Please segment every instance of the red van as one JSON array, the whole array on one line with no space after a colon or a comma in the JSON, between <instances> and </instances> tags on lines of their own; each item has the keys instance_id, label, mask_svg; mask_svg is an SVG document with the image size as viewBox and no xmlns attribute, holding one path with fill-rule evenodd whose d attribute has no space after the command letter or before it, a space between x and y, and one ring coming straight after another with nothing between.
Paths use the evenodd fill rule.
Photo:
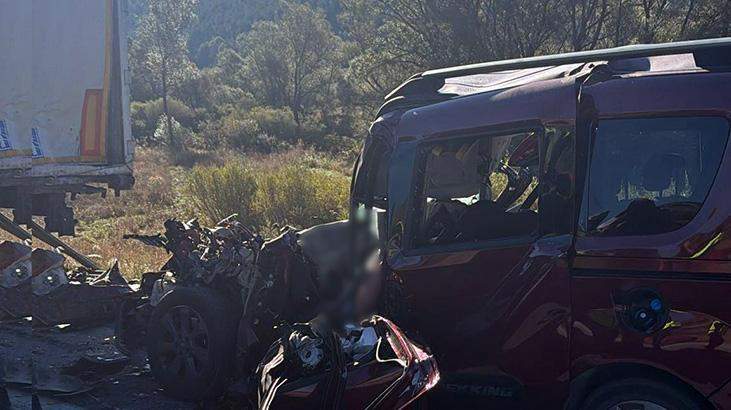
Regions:
<instances>
[{"instance_id":1,"label":"red van","mask_svg":"<svg viewBox=\"0 0 731 410\"><path fill-rule=\"evenodd\" d=\"M416 75L390 94L372 127L355 170L352 194L354 216L382 214L385 258L390 273L383 291L383 313L433 349L443 377L432 398L438 407L523 408L652 409L731 408L731 190L731 161L727 149L731 117L731 38L647 46L637 46L435 70Z\"/></svg>"}]
</instances>

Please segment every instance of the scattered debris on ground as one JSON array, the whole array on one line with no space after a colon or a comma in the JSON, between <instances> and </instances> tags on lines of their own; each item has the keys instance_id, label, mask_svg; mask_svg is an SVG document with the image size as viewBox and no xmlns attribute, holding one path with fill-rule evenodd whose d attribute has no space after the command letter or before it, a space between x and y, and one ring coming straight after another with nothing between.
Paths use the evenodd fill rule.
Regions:
<instances>
[{"instance_id":1,"label":"scattered debris on ground","mask_svg":"<svg viewBox=\"0 0 731 410\"><path fill-rule=\"evenodd\" d=\"M65 271L65 257L60 253L40 248L33 249L23 243L4 241L0 243L0 318L17 319L32 317L35 326L50 326L62 324L87 325L102 323L113 320L116 316L122 301L134 293L134 289L123 277L116 262L105 272L82 267L72 271Z\"/></svg>"},{"instance_id":2,"label":"scattered debris on ground","mask_svg":"<svg viewBox=\"0 0 731 410\"><path fill-rule=\"evenodd\" d=\"M130 357L123 354L115 347L112 340L114 329L111 324L82 328L71 326L34 327L29 319L17 321L7 321L0 323L0 371L8 400L14 409L32 409L33 394L43 408L73 409L92 408L108 409L123 408L158 409L170 408L185 409L195 408L193 404L177 401L165 396L150 373L144 357Z\"/></svg>"},{"instance_id":3,"label":"scattered debris on ground","mask_svg":"<svg viewBox=\"0 0 731 410\"><path fill-rule=\"evenodd\" d=\"M163 396L150 373L144 356L127 356L114 345L114 322L122 305L133 295L137 286L131 285L123 278L117 263L105 271L82 267L69 271L65 269L65 256L51 250L31 247L21 242L2 241L0 245L0 408L34 409L38 406L58 408L111 408L128 407L131 402L139 401L135 408L186 408L187 404L174 401ZM154 403L148 400L154 396Z\"/></svg>"}]
</instances>

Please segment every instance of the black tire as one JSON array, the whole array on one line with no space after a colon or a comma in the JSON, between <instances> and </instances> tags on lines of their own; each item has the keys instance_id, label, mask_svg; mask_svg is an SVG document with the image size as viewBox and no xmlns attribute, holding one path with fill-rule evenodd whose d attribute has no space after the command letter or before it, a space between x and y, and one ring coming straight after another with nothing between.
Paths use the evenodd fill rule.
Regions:
<instances>
[{"instance_id":1,"label":"black tire","mask_svg":"<svg viewBox=\"0 0 731 410\"><path fill-rule=\"evenodd\" d=\"M619 381L608 383L597 388L589 394L582 404L581 409L586 410L608 410L612 409L627 410L653 410L660 408L671 410L699 410L705 408L703 403L684 390L662 383L642 378L628 378Z\"/></svg>"},{"instance_id":2,"label":"black tire","mask_svg":"<svg viewBox=\"0 0 731 410\"><path fill-rule=\"evenodd\" d=\"M236 327L237 321L233 312L222 297L210 289L191 287L180 287L165 295L152 313L147 332L147 350L152 372L167 394L178 399L194 401L216 398L223 394L229 383L234 371Z\"/></svg>"}]
</instances>

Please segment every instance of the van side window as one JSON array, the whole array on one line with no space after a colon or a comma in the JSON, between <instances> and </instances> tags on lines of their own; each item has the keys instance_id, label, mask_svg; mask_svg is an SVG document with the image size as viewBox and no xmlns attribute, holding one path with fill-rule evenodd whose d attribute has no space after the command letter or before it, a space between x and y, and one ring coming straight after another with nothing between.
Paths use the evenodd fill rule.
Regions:
<instances>
[{"instance_id":1,"label":"van side window","mask_svg":"<svg viewBox=\"0 0 731 410\"><path fill-rule=\"evenodd\" d=\"M726 119L711 117L623 119L599 121L594 138L588 178L588 190L585 196L585 211L584 230L592 235L613 236L661 234L681 228L692 220L700 209L710 189L720 165L729 135L729 123Z\"/></svg>"},{"instance_id":2,"label":"van side window","mask_svg":"<svg viewBox=\"0 0 731 410\"><path fill-rule=\"evenodd\" d=\"M418 227L415 240L416 246L470 242L528 235L538 232L538 202L539 138L536 132L523 132L515 134L445 142L429 145L422 154L421 188L417 198L417 213Z\"/></svg>"}]
</instances>

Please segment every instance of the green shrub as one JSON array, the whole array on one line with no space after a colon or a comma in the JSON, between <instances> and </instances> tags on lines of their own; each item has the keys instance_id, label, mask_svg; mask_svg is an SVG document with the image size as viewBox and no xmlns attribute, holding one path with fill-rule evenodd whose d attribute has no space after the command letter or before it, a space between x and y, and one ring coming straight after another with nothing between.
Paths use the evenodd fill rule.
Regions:
<instances>
[{"instance_id":1,"label":"green shrub","mask_svg":"<svg viewBox=\"0 0 731 410\"><path fill-rule=\"evenodd\" d=\"M260 132L256 122L235 112L222 117L219 123L220 131L222 138L230 147L242 150L251 150L263 152L269 152L269 148L264 139L260 138Z\"/></svg>"},{"instance_id":2,"label":"green shrub","mask_svg":"<svg viewBox=\"0 0 731 410\"><path fill-rule=\"evenodd\" d=\"M361 148L361 141L355 138L332 134L327 134L320 138L315 149L325 151L351 162L355 160L359 153Z\"/></svg>"},{"instance_id":3,"label":"green shrub","mask_svg":"<svg viewBox=\"0 0 731 410\"><path fill-rule=\"evenodd\" d=\"M196 138L194 132L190 129L184 126L174 117L172 117L170 122L172 127L175 144L179 149L185 149L191 146ZM169 139L167 118L163 113L159 118L151 140L156 145L169 145Z\"/></svg>"},{"instance_id":4,"label":"green shrub","mask_svg":"<svg viewBox=\"0 0 731 410\"><path fill-rule=\"evenodd\" d=\"M132 133L136 140L147 145L155 145L154 134L157 128L159 119L163 114L163 103L161 98L144 102L131 102L131 113ZM176 120L185 128L194 128L196 123L196 112L183 103L173 98L168 98L168 108L171 115Z\"/></svg>"},{"instance_id":5,"label":"green shrub","mask_svg":"<svg viewBox=\"0 0 731 410\"><path fill-rule=\"evenodd\" d=\"M287 142L294 139L296 125L289 110L264 107L255 107L246 113L238 110L232 110L218 120L207 124L204 132L208 138L215 138L214 134L219 135L221 140L226 141L228 146L243 151L270 153L281 150L288 146Z\"/></svg>"},{"instance_id":6,"label":"green shrub","mask_svg":"<svg viewBox=\"0 0 731 410\"><path fill-rule=\"evenodd\" d=\"M316 224L338 220L347 217L349 190L349 177L342 173L327 169L313 168L301 161L284 162L276 160L272 162L250 162L234 161L220 167L195 167L185 178L183 190L183 201L189 205L194 213L200 215L206 223L213 223L233 213L238 213L242 222L266 233L271 233L274 225L293 225L299 227L306 227Z\"/></svg>"},{"instance_id":7,"label":"green shrub","mask_svg":"<svg viewBox=\"0 0 731 410\"><path fill-rule=\"evenodd\" d=\"M238 213L242 221L255 225L262 223L257 216L252 213L252 203L257 190L256 172L242 162L234 161L219 167L195 167L185 177L182 193L182 201L188 206L208 224L212 224L234 213Z\"/></svg>"},{"instance_id":8,"label":"green shrub","mask_svg":"<svg viewBox=\"0 0 731 410\"><path fill-rule=\"evenodd\" d=\"M254 204L254 208L263 221L265 226L282 225L291 225L299 227L308 227L315 224L334 221L347 217L347 208L349 193L349 178L344 175L327 170L308 168L300 164L287 164L259 173L259 182Z\"/></svg>"},{"instance_id":9,"label":"green shrub","mask_svg":"<svg viewBox=\"0 0 731 410\"><path fill-rule=\"evenodd\" d=\"M258 107L254 107L247 113L247 117L255 123L260 132L271 137L275 137L280 139L292 141L297 137L296 132L297 126L292 113L288 108Z\"/></svg>"}]
</instances>

